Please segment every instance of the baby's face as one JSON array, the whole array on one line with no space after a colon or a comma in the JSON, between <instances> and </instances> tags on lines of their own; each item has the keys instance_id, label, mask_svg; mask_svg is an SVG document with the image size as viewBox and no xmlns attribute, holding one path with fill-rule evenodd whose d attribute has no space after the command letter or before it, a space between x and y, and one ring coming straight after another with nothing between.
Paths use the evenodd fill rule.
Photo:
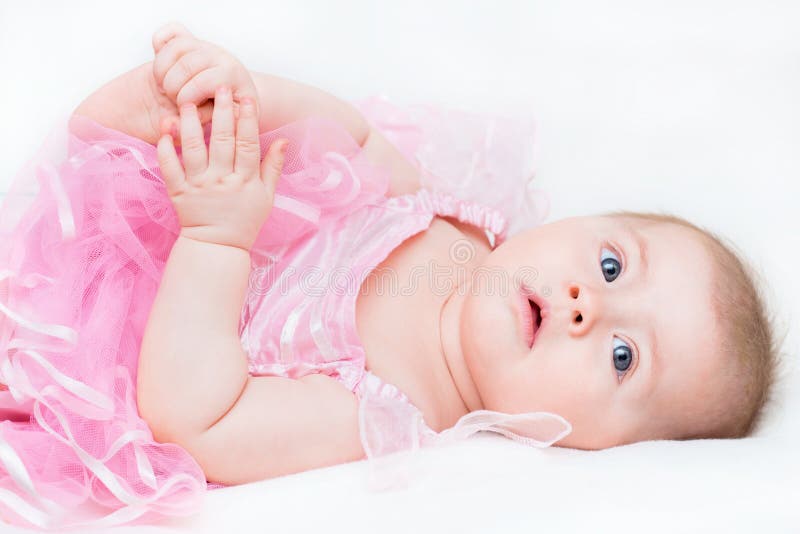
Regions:
<instances>
[{"instance_id":1,"label":"baby's face","mask_svg":"<svg viewBox=\"0 0 800 534\"><path fill-rule=\"evenodd\" d=\"M491 253L483 264L486 275L478 278L465 301L460 332L464 358L486 409L514 413L541 411L557 413L572 423L574 430L557 445L591 450L648 439L673 437L687 418L697 417L705 401L713 393L722 359L711 303L712 279L712 258L691 230L673 224L653 223L618 217L593 216L572 218L544 225L514 236ZM529 305L524 284L542 309L541 326L535 327L537 310ZM488 282L501 272L511 281L506 292Z\"/></svg>"}]
</instances>

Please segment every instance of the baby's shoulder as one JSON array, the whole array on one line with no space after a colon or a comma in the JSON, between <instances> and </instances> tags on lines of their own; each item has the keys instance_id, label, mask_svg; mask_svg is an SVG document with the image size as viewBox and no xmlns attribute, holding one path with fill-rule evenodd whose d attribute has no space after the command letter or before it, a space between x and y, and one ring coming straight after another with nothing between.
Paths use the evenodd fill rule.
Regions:
<instances>
[{"instance_id":1,"label":"baby's shoulder","mask_svg":"<svg viewBox=\"0 0 800 534\"><path fill-rule=\"evenodd\" d=\"M397 251L392 255L398 258L405 256L409 261L402 262L417 265L423 265L432 260L437 264L449 266L454 263L464 265L489 254L492 249L487 234L483 229L451 217L435 216L427 228L407 241L400 248L405 252Z\"/></svg>"}]
</instances>

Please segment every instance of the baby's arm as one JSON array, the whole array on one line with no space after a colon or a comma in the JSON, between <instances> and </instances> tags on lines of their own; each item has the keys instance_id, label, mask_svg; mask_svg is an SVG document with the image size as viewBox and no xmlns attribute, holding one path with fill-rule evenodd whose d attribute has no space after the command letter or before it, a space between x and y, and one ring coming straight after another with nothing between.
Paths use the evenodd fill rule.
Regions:
<instances>
[{"instance_id":1,"label":"baby's arm","mask_svg":"<svg viewBox=\"0 0 800 534\"><path fill-rule=\"evenodd\" d=\"M389 194L393 196L416 191L420 186L417 169L379 132L369 126L363 115L350 104L314 87L268 74L250 71L257 93L256 98L260 105L259 131L270 131L296 120L311 116L322 116L338 121L363 148L365 156L375 163L389 168L391 175ZM161 132L169 127L160 126L163 119L177 114L177 107L167 96L160 92L153 74L153 62L148 62L117 77L90 95L72 113L87 117L105 126L144 140L155 145ZM198 108L202 124L210 120L213 105L202 105Z\"/></svg>"},{"instance_id":2,"label":"baby's arm","mask_svg":"<svg viewBox=\"0 0 800 534\"><path fill-rule=\"evenodd\" d=\"M342 124L363 148L363 154L374 163L388 168L391 176L389 191L390 197L414 192L420 188L419 174L415 167L377 130L371 127L362 114L350 104L317 88L276 76L250 71L257 88L261 115L260 126L262 131L272 130L292 121L311 116L320 116L330 118Z\"/></svg>"},{"instance_id":3,"label":"baby's arm","mask_svg":"<svg viewBox=\"0 0 800 534\"><path fill-rule=\"evenodd\" d=\"M311 374L298 379L268 376L248 376L247 357L237 336L237 322L246 291L250 260L248 253L239 248L178 237L170 253L148 321L140 356L137 391L139 411L157 441L175 443L186 449L197 461L210 481L226 484L239 484L362 459L364 455L359 439L357 398L350 391L328 376Z\"/></svg>"},{"instance_id":4,"label":"baby's arm","mask_svg":"<svg viewBox=\"0 0 800 534\"><path fill-rule=\"evenodd\" d=\"M375 163L389 168L391 176L389 195L415 192L420 186L418 173L412 164L376 130L371 128L364 116L350 104L317 88L272 75L249 71L231 54L217 45L199 40L180 24L171 23L157 30L153 37L153 47L156 57L153 67L155 83L178 106L187 102L195 103L203 111L209 104L218 85L227 84L234 88L235 98L254 95L260 107L259 124L260 131L271 131L288 123L311 116L329 117L343 126L363 149L366 157ZM177 124L177 116L165 118L166 123ZM162 131L169 131L170 125L164 123Z\"/></svg>"},{"instance_id":5,"label":"baby's arm","mask_svg":"<svg viewBox=\"0 0 800 534\"><path fill-rule=\"evenodd\" d=\"M94 92L75 109L73 114L85 116L103 125L155 144L163 132L169 132L170 126L177 124L178 106L186 101L197 105L202 125L210 121L213 108L213 92L222 82L234 87L236 97L253 96L259 105L259 131L270 131L289 123L310 116L327 117L340 123L363 148L365 156L375 163L387 167L391 174L389 194L396 195L414 192L420 187L419 175L414 166L379 132L371 127L361 113L350 104L317 88L268 74L249 71L224 49L196 39L181 25L172 23L154 32L153 43L156 59L128 71ZM190 83L185 83L197 69L207 74L216 69L214 76L195 76ZM185 82L179 74L186 70ZM211 61L213 68L206 68Z\"/></svg>"}]
</instances>

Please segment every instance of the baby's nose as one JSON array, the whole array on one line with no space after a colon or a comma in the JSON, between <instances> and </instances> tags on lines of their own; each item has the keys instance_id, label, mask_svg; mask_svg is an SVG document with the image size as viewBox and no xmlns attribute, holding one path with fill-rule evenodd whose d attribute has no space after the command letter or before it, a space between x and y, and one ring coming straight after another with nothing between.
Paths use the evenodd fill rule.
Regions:
<instances>
[{"instance_id":1,"label":"baby's nose","mask_svg":"<svg viewBox=\"0 0 800 534\"><path fill-rule=\"evenodd\" d=\"M588 331L592 326L597 318L597 311L598 301L596 293L580 283L573 282L568 285L570 321L569 328L571 334L578 335L582 335Z\"/></svg>"}]
</instances>

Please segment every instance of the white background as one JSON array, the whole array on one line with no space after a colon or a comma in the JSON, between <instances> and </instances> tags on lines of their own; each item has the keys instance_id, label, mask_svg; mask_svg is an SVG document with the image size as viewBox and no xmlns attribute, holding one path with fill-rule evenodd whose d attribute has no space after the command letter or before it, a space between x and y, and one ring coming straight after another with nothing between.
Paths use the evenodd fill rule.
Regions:
<instances>
[{"instance_id":1,"label":"white background","mask_svg":"<svg viewBox=\"0 0 800 534\"><path fill-rule=\"evenodd\" d=\"M136 2L3 2L0 6L0 188L6 190L15 172L37 147L51 127L104 82L152 58L150 39L154 30L171 19L182 22L199 37L220 44L240 57L250 69L299 79L351 100L382 92L400 103L433 102L475 111L534 115L538 126L537 164L539 185L552 195L551 219L617 209L672 211L733 240L768 282L765 290L780 333L789 332L784 345L786 375L761 436L787 444L800 437L800 386L796 370L799 341L800 184L800 3L788 1L665 1L453 2L405 1L162 2L140 0ZM609 514L626 514L624 502L607 497Z\"/></svg>"}]
</instances>

